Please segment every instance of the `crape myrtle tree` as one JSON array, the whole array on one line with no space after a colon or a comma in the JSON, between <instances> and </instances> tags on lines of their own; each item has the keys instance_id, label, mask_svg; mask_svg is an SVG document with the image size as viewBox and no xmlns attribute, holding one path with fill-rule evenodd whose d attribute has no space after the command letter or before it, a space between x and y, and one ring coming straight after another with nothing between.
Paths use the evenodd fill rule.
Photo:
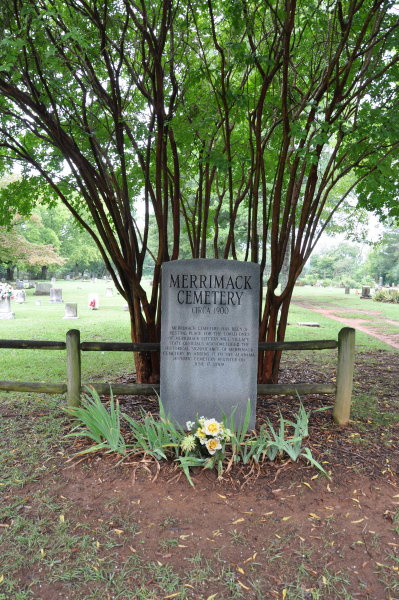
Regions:
<instances>
[{"instance_id":1,"label":"crape myrtle tree","mask_svg":"<svg viewBox=\"0 0 399 600\"><path fill-rule=\"evenodd\" d=\"M57 196L94 239L118 290L125 298L130 310L132 341L158 342L160 334L160 279L162 263L185 255L247 260L260 264L265 296L259 315L259 340L283 340L294 284L318 239L350 194L379 168L396 158L398 146L397 102L398 20L393 0L308 1L190 0L11 0L0 7L0 143L3 174L10 171L14 162L22 164L22 177L0 191L4 224L18 206L19 213L29 213L35 201L51 204ZM152 353L135 354L138 381L156 381L159 375L159 355ZM268 352L259 354L259 381L270 382L277 380L280 353ZM143 265L151 254L155 264L151 293L147 295L142 285ZM332 192L345 178L352 183L338 195ZM283 290L278 285L283 263L287 269ZM144 206L144 225L137 220L138 203Z\"/></svg>"}]
</instances>

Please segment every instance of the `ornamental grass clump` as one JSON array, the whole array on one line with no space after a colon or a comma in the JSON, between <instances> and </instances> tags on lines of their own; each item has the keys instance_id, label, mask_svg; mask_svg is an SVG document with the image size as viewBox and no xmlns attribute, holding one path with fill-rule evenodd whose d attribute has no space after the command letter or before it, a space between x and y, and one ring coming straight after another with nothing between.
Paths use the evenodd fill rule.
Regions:
<instances>
[{"instance_id":1,"label":"ornamental grass clump","mask_svg":"<svg viewBox=\"0 0 399 600\"><path fill-rule=\"evenodd\" d=\"M120 416L119 401L114 402L111 388L110 395L109 412L106 408L94 388L89 388L90 395L84 394L81 407L71 407L64 410L75 420L79 422L71 433L67 434L67 437L73 437L88 438L95 442L91 447L79 453L81 455L96 451L115 452L124 456L126 455L126 445L120 429Z\"/></svg>"},{"instance_id":2,"label":"ornamental grass clump","mask_svg":"<svg viewBox=\"0 0 399 600\"><path fill-rule=\"evenodd\" d=\"M179 449L181 441L185 434L181 428L173 423L169 417L166 417L163 405L158 395L160 420L154 418L152 414L142 414L143 420L140 421L133 419L127 414L122 415L124 419L129 425L132 438L132 442L129 446L134 453L143 452L145 456L151 456L157 460L172 458L179 455Z\"/></svg>"}]
</instances>

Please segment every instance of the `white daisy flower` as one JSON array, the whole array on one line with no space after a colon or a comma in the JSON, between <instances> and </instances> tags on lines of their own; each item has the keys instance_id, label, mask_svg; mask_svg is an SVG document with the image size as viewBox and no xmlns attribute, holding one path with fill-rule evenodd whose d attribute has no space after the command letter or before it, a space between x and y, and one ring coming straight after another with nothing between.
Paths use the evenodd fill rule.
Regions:
<instances>
[{"instance_id":1,"label":"white daisy flower","mask_svg":"<svg viewBox=\"0 0 399 600\"><path fill-rule=\"evenodd\" d=\"M214 455L216 451L222 448L222 446L217 438L211 438L206 441L206 447L210 455Z\"/></svg>"},{"instance_id":2,"label":"white daisy flower","mask_svg":"<svg viewBox=\"0 0 399 600\"><path fill-rule=\"evenodd\" d=\"M214 419L208 419L210 420L205 420L203 427L203 429L206 435L210 435L214 437L218 435L221 430L221 424L219 423Z\"/></svg>"}]
</instances>

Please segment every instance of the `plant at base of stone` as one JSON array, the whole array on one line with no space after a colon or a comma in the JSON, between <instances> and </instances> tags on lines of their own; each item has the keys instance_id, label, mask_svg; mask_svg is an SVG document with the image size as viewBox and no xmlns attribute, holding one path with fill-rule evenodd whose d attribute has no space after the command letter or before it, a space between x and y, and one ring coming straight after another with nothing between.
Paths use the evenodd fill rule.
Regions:
<instances>
[{"instance_id":1,"label":"plant at base of stone","mask_svg":"<svg viewBox=\"0 0 399 600\"><path fill-rule=\"evenodd\" d=\"M107 453L112 452L116 452L124 456L126 455L126 447L125 442L120 430L120 417L119 402L114 403L112 389L110 389L110 408L109 413L94 388L89 388L90 396L86 394L83 398L82 406L78 407L73 407L65 409L74 419L80 422L77 426L67 437L77 436L78 437L88 438L94 441L95 445L77 454L81 455L100 450L105 450Z\"/></svg>"},{"instance_id":2,"label":"plant at base of stone","mask_svg":"<svg viewBox=\"0 0 399 600\"><path fill-rule=\"evenodd\" d=\"M217 464L219 477L223 471L223 461L225 458L225 451L226 443L230 442L233 436L231 430L226 426L224 422L219 422L213 418L197 417L195 421L188 421L186 424L187 434L181 441L180 446L183 456L179 456L176 460L182 468L191 485L193 485L189 472L189 467L200 466L211 470Z\"/></svg>"},{"instance_id":3,"label":"plant at base of stone","mask_svg":"<svg viewBox=\"0 0 399 600\"><path fill-rule=\"evenodd\" d=\"M265 431L266 436L269 438L267 444L267 456L270 460L274 460L276 456L286 453L294 463L301 455L314 466L328 477L328 475L324 469L313 457L310 449L306 447L302 448L303 439L308 436L308 424L310 412L307 414L301 402L299 412L296 416L296 422L285 420L280 411L280 427L277 433L269 420L267 420L267 425L271 433ZM290 426L294 428L294 432L292 436L286 435L286 426Z\"/></svg>"},{"instance_id":4,"label":"plant at base of stone","mask_svg":"<svg viewBox=\"0 0 399 600\"><path fill-rule=\"evenodd\" d=\"M151 414L147 414L142 421L137 421L125 414L122 415L129 425L134 439L133 444L133 450L140 450L158 460L168 458L168 449L174 449L175 456L179 456L179 449L181 441L184 436L184 431L173 423L170 419L169 414L166 418L161 400L158 395L160 414L160 421L156 420Z\"/></svg>"},{"instance_id":5,"label":"plant at base of stone","mask_svg":"<svg viewBox=\"0 0 399 600\"><path fill-rule=\"evenodd\" d=\"M0 283L0 300L5 300L9 298L13 295L14 291L14 290L10 284L4 283Z\"/></svg>"}]
</instances>

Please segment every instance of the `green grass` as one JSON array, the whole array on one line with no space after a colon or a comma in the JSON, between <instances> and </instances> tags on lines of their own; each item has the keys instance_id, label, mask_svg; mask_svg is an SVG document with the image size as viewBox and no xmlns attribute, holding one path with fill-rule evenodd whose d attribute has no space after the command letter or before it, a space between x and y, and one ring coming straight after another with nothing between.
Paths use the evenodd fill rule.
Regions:
<instances>
[{"instance_id":1,"label":"green grass","mask_svg":"<svg viewBox=\"0 0 399 600\"><path fill-rule=\"evenodd\" d=\"M378 323L378 318L387 319L397 322L399 328L399 306L360 299L360 295L356 296L352 289L350 295L344 295L344 289L330 288L319 288L307 286L304 287L296 287L294 292L293 301L310 304L319 308L334 309L343 317L362 319L365 325L370 325L381 333L388 332L392 333L396 331L395 325L389 325L382 323ZM291 304L288 319L290 324L287 328L286 341L294 340L337 339L340 330L344 324L297 305ZM396 351L391 346L363 332L356 330L356 348L358 352L379 350L390 351ZM317 322L321 326L316 328L302 326L298 326L297 322ZM377 314L372 317L364 312L369 311ZM338 311L341 306L345 311Z\"/></svg>"},{"instance_id":2,"label":"green grass","mask_svg":"<svg viewBox=\"0 0 399 600\"><path fill-rule=\"evenodd\" d=\"M0 321L0 339L19 339L65 341L66 333L69 329L80 329L81 341L131 341L129 313L122 308L127 303L116 291L114 287L104 281L90 282L58 281L52 286L62 288L63 303L50 303L48 296L33 296L34 289L26 290L26 304L11 303L16 319ZM59 382L66 381L66 351L28 350L0 350L0 380L47 381ZM131 373L133 369L133 356L125 352L83 352L82 357L82 381L88 381L100 378L102 381L111 380L126 373ZM78 320L64 320L64 302L76 302L78 306ZM96 312L88 309L88 295L91 291L99 294L100 308ZM114 297L105 297L106 287L114 288ZM36 306L36 300L40 300L40 306Z\"/></svg>"}]
</instances>

